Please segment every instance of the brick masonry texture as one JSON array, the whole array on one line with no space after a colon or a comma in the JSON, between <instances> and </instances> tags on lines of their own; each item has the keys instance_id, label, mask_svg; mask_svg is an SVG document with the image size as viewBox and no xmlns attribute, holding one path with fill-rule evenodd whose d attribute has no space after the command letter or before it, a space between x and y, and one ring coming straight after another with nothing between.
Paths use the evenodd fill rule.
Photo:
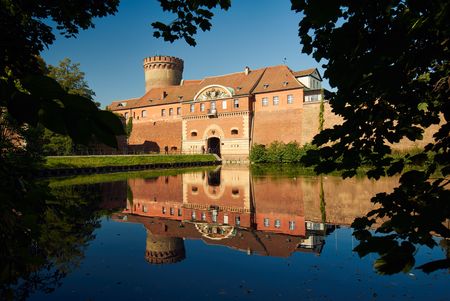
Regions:
<instances>
[{"instance_id":1,"label":"brick masonry texture","mask_svg":"<svg viewBox=\"0 0 450 301\"><path fill-rule=\"evenodd\" d=\"M166 145L172 152L181 150L181 120L174 120L172 121L161 121L145 122L133 124L133 129L129 141L130 148L137 148L137 150L147 152L162 152L163 154Z\"/></svg>"}]
</instances>

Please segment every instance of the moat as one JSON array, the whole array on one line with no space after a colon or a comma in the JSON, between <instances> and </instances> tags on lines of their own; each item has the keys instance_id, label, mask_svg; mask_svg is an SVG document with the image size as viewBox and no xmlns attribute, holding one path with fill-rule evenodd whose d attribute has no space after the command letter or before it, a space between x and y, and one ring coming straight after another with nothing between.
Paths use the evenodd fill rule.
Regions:
<instances>
[{"instance_id":1,"label":"moat","mask_svg":"<svg viewBox=\"0 0 450 301\"><path fill-rule=\"evenodd\" d=\"M350 225L355 217L364 215L374 207L369 198L378 192L391 191L397 184L397 178L389 178L373 181L363 178L346 179L330 176L301 176L284 173L251 172L248 167L226 166L186 171L172 171L166 175L155 175L107 181L85 179L50 182L53 194L67 201L95 200L100 208L99 214L86 220L75 220L79 227L92 226L91 231L76 235L81 245L74 254L47 259L53 264L46 269L35 271L34 278L19 281L15 289L30 293L28 300L290 300L418 300L422 299L449 300L449 270L440 270L428 275L417 269L389 276L378 275L372 266L376 256L360 257L352 250L358 243L353 237ZM419 247L416 256L417 264L448 256L450 251L441 245L433 249ZM53 272L63 277L47 280ZM65 233L53 233L55 238Z\"/></svg>"}]
</instances>

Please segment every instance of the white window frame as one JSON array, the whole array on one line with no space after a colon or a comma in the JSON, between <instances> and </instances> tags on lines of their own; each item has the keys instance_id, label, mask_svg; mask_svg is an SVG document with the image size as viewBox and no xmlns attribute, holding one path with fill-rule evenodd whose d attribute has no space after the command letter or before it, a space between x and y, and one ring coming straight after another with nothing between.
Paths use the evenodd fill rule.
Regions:
<instances>
[{"instance_id":1,"label":"white window frame","mask_svg":"<svg viewBox=\"0 0 450 301\"><path fill-rule=\"evenodd\" d=\"M273 104L274 106L278 106L279 104L279 96L273 96Z\"/></svg>"},{"instance_id":2,"label":"white window frame","mask_svg":"<svg viewBox=\"0 0 450 301\"><path fill-rule=\"evenodd\" d=\"M262 104L263 108L264 106L268 106L269 102L268 101L268 97L263 97L262 100Z\"/></svg>"},{"instance_id":3,"label":"white window frame","mask_svg":"<svg viewBox=\"0 0 450 301\"><path fill-rule=\"evenodd\" d=\"M287 97L287 104L293 104L294 102L294 98L293 94L288 94Z\"/></svg>"}]
</instances>

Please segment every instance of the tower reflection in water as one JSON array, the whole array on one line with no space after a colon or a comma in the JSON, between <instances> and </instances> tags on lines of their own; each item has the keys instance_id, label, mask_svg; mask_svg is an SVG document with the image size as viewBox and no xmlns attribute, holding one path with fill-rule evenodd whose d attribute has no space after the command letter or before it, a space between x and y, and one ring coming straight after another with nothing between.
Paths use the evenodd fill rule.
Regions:
<instances>
[{"instance_id":1,"label":"tower reflection in water","mask_svg":"<svg viewBox=\"0 0 450 301\"><path fill-rule=\"evenodd\" d=\"M204 171L147 179L132 179L128 181L129 191L126 209L112 217L117 221L143 224L147 230L147 238L145 258L149 263L156 264L173 263L181 261L186 257L186 253L183 239L200 239L208 244L225 246L242 251L267 256L289 257L293 252L308 252L320 254L324 245L325 238L335 227L325 223L331 220L334 225L350 223L354 217L364 214L372 208L368 197L359 197L354 195L359 186L347 186L340 180L339 184L333 184L331 180L327 180L333 191L323 191L323 184L321 178L284 178L252 177L248 168L225 166L214 171ZM327 216L324 199L319 196L329 197L334 193L331 203L331 210ZM367 189L368 185L363 185L369 195L378 187ZM349 191L346 187L357 187Z\"/></svg>"}]
</instances>

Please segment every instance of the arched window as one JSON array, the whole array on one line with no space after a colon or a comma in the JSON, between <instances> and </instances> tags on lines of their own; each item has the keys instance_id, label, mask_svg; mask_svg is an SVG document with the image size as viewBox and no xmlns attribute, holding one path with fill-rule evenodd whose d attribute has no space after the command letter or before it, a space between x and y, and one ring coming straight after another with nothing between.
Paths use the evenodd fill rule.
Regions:
<instances>
[{"instance_id":1,"label":"arched window","mask_svg":"<svg viewBox=\"0 0 450 301\"><path fill-rule=\"evenodd\" d=\"M145 110L144 109L141 113L141 117L143 118L147 117L147 111Z\"/></svg>"},{"instance_id":2,"label":"arched window","mask_svg":"<svg viewBox=\"0 0 450 301\"><path fill-rule=\"evenodd\" d=\"M192 131L191 133L191 137L196 137L197 136L197 132L196 131Z\"/></svg>"},{"instance_id":3,"label":"arched window","mask_svg":"<svg viewBox=\"0 0 450 301\"><path fill-rule=\"evenodd\" d=\"M231 135L238 135L238 129L232 129L231 131Z\"/></svg>"},{"instance_id":4,"label":"arched window","mask_svg":"<svg viewBox=\"0 0 450 301\"><path fill-rule=\"evenodd\" d=\"M127 111L124 115L125 119L128 121L129 114Z\"/></svg>"}]
</instances>

